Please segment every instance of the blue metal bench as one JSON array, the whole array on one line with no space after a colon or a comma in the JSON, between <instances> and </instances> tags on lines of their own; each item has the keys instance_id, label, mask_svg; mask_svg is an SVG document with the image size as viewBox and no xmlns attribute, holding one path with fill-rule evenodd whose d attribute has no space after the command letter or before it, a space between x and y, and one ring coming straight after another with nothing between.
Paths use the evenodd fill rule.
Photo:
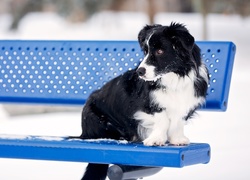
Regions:
<instances>
[{"instance_id":1,"label":"blue metal bench","mask_svg":"<svg viewBox=\"0 0 250 180\"><path fill-rule=\"evenodd\" d=\"M50 104L83 105L92 91L99 88L108 81L129 69L136 68L144 56L139 47L137 41L22 41L2 40L0 43L0 102L5 103L29 103ZM13 158L47 160L67 161L101 163L136 166L159 167L182 167L199 163L208 163L210 159L210 148L209 144L203 143L192 143L187 146L146 147L141 144L123 142L112 140L99 140L95 141L87 140L69 140L64 137L20 136L15 135L0 135L0 158ZM229 90L234 58L236 47L232 42L196 42L201 49L201 55L209 70L211 79L207 95L206 103L201 109L213 111L226 111L228 103Z\"/></svg>"}]
</instances>

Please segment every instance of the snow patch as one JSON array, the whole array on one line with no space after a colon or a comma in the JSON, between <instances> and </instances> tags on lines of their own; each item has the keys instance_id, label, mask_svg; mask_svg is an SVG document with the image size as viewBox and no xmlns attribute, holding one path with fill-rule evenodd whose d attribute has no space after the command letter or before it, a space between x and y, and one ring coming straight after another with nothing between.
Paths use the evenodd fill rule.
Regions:
<instances>
[{"instance_id":1,"label":"snow patch","mask_svg":"<svg viewBox=\"0 0 250 180\"><path fill-rule=\"evenodd\" d=\"M33 139L43 140L50 141L61 141L66 139L64 137L60 137L46 136L39 136L37 137L33 137Z\"/></svg>"},{"instance_id":2,"label":"snow patch","mask_svg":"<svg viewBox=\"0 0 250 180\"><path fill-rule=\"evenodd\" d=\"M83 141L90 142L106 142L111 143L124 144L128 144L128 141L126 140L120 140L108 139L104 138L100 138L98 139L86 139Z\"/></svg>"},{"instance_id":3,"label":"snow patch","mask_svg":"<svg viewBox=\"0 0 250 180\"><path fill-rule=\"evenodd\" d=\"M35 136L25 135L21 135L5 134L0 134L0 139L18 140L38 140L53 141L61 141L65 139L64 137L48 136Z\"/></svg>"},{"instance_id":4,"label":"snow patch","mask_svg":"<svg viewBox=\"0 0 250 180\"><path fill-rule=\"evenodd\" d=\"M29 139L30 137L31 136L19 135L5 134L1 134L0 137L0 139L7 139L16 140L20 140Z\"/></svg>"}]
</instances>

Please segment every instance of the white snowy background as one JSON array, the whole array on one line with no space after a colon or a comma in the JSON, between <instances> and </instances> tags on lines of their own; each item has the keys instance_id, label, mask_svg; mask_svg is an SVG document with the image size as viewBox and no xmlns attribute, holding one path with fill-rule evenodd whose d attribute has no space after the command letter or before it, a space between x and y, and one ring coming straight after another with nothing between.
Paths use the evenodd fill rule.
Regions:
<instances>
[{"instance_id":1,"label":"white snowy background","mask_svg":"<svg viewBox=\"0 0 250 180\"><path fill-rule=\"evenodd\" d=\"M250 17L242 18L237 15L222 15L210 14L208 17L208 40L218 40L232 41L236 44L237 48L231 86L228 111L224 113L220 112L202 112L185 127L186 134L192 142L205 142L210 144L212 149L212 157L210 163L205 165L201 164L178 169L172 168L165 168L157 174L144 179L159 180L170 179L174 180L181 179L203 180L210 179L244 180L250 179L250 169L249 165L250 159L250 128L249 107L250 97L249 93L250 83L250 61L249 57L250 43ZM0 15L0 39L43 39L52 40L56 39L61 40L84 40L88 39L93 40L113 39L120 40L135 40L139 31L147 22L147 16L140 13L124 13L102 12L95 15L85 23L73 24L67 22L57 15L52 13L31 13L25 16L21 22L19 30L15 32L8 31L8 27L11 21L10 16L6 15ZM0 134L51 135L61 136L70 135L80 135L80 120L81 112L71 112L18 116L10 117L0 104ZM65 180L69 180L80 179L86 164L82 163L45 161L6 159L0 159L0 179L7 180L41 180L45 179L50 180L58 179ZM156 23L168 25L172 21L180 22L184 23L197 40L202 40L202 17L198 14L172 14L162 13L156 15Z\"/></svg>"}]
</instances>

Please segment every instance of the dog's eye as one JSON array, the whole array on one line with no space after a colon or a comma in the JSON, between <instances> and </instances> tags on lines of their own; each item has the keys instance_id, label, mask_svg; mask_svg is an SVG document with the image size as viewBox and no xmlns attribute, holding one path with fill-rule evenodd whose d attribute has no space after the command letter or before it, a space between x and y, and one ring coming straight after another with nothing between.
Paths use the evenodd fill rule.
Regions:
<instances>
[{"instance_id":1,"label":"dog's eye","mask_svg":"<svg viewBox=\"0 0 250 180\"><path fill-rule=\"evenodd\" d=\"M164 53L165 52L161 49L158 49L156 52L157 55L160 55Z\"/></svg>"}]
</instances>

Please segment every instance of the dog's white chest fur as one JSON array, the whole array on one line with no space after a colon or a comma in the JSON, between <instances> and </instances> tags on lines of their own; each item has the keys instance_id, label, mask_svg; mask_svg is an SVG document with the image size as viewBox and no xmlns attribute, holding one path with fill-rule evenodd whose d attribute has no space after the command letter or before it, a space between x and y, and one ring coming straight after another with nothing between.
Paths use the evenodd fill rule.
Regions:
<instances>
[{"instance_id":1,"label":"dog's white chest fur","mask_svg":"<svg viewBox=\"0 0 250 180\"><path fill-rule=\"evenodd\" d=\"M191 109L196 106L198 105L196 104L202 103L203 98L199 98L195 97L195 93L194 86L195 76L193 71L191 71L188 76L182 77L180 77L174 73L169 73L161 77L161 84L165 85L166 88L164 88L154 91L151 93L151 97L154 102L158 104L162 107L165 107L168 114L172 116L180 116L180 118L183 118L189 111Z\"/></svg>"},{"instance_id":2,"label":"dog's white chest fur","mask_svg":"<svg viewBox=\"0 0 250 180\"><path fill-rule=\"evenodd\" d=\"M189 140L184 135L183 130L185 122L183 119L188 113L192 109L203 102L205 98L199 98L195 97L194 82L196 77L194 72L192 70L187 76L183 77L178 76L174 73L167 73L161 77L161 83L164 87L160 89L151 92L150 97L152 102L158 105L163 109L161 112L157 112L153 114L148 114L144 112L140 111L136 112L134 118L140 121L138 128L138 132L140 137L144 140L144 144L149 146L156 145L164 145L168 141L172 144L188 144Z\"/></svg>"}]
</instances>

